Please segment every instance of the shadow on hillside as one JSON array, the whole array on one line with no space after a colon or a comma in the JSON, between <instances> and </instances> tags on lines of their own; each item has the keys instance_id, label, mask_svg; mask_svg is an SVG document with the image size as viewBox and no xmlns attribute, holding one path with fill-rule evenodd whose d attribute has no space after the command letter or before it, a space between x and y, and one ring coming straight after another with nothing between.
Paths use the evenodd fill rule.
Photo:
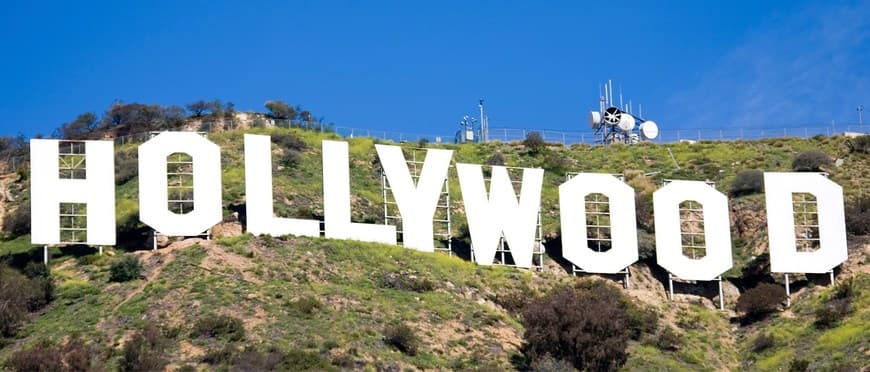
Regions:
<instances>
[{"instance_id":1,"label":"shadow on hillside","mask_svg":"<svg viewBox=\"0 0 870 372\"><path fill-rule=\"evenodd\" d=\"M48 256L49 262L61 258L67 257L78 258L99 253L99 247L79 244L49 247L48 252ZM30 251L15 254L11 254L0 257L0 261L11 267L22 269L29 263L33 262L38 263L43 263L45 258L43 246L34 246Z\"/></svg>"},{"instance_id":2,"label":"shadow on hillside","mask_svg":"<svg viewBox=\"0 0 870 372\"><path fill-rule=\"evenodd\" d=\"M614 274L586 273L582 272L574 272L574 264L566 259L563 254L563 248L560 234L556 236L545 241L544 245L546 248L547 257L559 265L562 270L569 274L572 274L579 277L595 277L612 281L625 287L625 275L620 273Z\"/></svg>"}]
</instances>

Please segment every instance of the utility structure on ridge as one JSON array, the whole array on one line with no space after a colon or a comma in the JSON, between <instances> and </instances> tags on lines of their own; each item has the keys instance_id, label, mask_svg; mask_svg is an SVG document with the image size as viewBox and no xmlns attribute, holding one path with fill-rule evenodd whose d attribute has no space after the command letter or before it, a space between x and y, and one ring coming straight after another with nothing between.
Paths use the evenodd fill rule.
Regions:
<instances>
[{"instance_id":1,"label":"utility structure on ridge","mask_svg":"<svg viewBox=\"0 0 870 372\"><path fill-rule=\"evenodd\" d=\"M613 99L613 89L612 80L608 80L603 86L603 95L599 88L599 111L589 111L589 125L595 132L595 143L605 145L617 143L634 144L655 139L659 133L658 125L654 121L643 119L642 105L638 104L638 113L634 114L631 100L627 104L623 103L621 88L618 96L619 102L617 106Z\"/></svg>"}]
</instances>

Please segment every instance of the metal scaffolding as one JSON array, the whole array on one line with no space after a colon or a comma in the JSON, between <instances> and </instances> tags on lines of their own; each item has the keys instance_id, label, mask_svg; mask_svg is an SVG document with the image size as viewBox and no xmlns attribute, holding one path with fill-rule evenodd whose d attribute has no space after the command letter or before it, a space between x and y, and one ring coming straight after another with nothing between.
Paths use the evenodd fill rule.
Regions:
<instances>
[{"instance_id":1,"label":"metal scaffolding","mask_svg":"<svg viewBox=\"0 0 870 372\"><path fill-rule=\"evenodd\" d=\"M435 242L434 247L436 252L443 252L452 256L452 224L451 201L449 190L448 176L444 177L442 188L433 218L433 238ZM381 169L384 221L385 225L391 223L396 226L397 242L403 242L402 218L384 170ZM412 153L412 159L406 161L412 180L415 184L419 181L424 161L417 158L425 158L426 148L413 148Z\"/></svg>"},{"instance_id":2,"label":"metal scaffolding","mask_svg":"<svg viewBox=\"0 0 870 372\"><path fill-rule=\"evenodd\" d=\"M81 141L59 141L58 156L58 171L60 179L86 179L86 165L85 142Z\"/></svg>"}]
</instances>

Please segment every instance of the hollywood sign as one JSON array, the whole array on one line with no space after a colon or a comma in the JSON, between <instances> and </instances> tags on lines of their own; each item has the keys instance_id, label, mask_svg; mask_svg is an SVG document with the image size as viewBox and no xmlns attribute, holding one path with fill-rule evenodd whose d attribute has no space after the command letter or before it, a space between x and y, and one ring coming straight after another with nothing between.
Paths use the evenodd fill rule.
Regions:
<instances>
[{"instance_id":1,"label":"hollywood sign","mask_svg":"<svg viewBox=\"0 0 870 372\"><path fill-rule=\"evenodd\" d=\"M198 134L186 132L163 132L138 147L140 221L166 236L189 236L201 234L222 220L221 170L220 147ZM817 173L764 173L771 271L785 273L826 273L847 259L842 187ZM558 186L563 256L582 270L593 273L617 273L638 260L634 190L610 174L582 173ZM702 181L672 181L653 194L657 263L679 278L690 280L712 280L732 267L732 250L727 197ZM58 170L59 140L31 140L32 243L42 245L61 244L59 203L87 203L86 245L114 245L116 241L115 224L114 144L110 141L85 141L86 179L61 179ZM492 265L501 237L506 240L517 267L532 267L544 169L523 168L520 195L516 195L506 167L493 166L488 192L481 165L457 163L456 168L477 265ZM403 242L405 247L428 252L433 251L433 217L452 156L452 150L428 149L419 179L414 183L400 146L374 145L402 218ZM247 229L251 234L320 236L320 221L274 216L270 136L245 134L244 141ZM347 141L322 141L324 224L326 237L397 245L396 226L351 222L349 159ZM174 153L187 153L192 159L194 210L180 215L168 210L167 156ZM612 248L601 253L588 248L585 196L595 193L607 196L611 214ZM817 199L819 248L811 252L797 251L792 193L809 193ZM682 253L679 204L690 199L702 205L706 254L697 260Z\"/></svg>"}]
</instances>

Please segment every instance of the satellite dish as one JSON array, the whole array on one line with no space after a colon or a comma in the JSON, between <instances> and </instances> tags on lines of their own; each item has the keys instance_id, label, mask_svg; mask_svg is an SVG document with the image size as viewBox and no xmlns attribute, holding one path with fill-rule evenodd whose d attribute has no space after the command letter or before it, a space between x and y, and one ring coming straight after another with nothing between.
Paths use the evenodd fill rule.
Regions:
<instances>
[{"instance_id":1,"label":"satellite dish","mask_svg":"<svg viewBox=\"0 0 870 372\"><path fill-rule=\"evenodd\" d=\"M601 120L601 116L600 112L594 111L590 111L589 116L589 123L591 128L593 129L597 129L600 125Z\"/></svg>"},{"instance_id":2,"label":"satellite dish","mask_svg":"<svg viewBox=\"0 0 870 372\"><path fill-rule=\"evenodd\" d=\"M618 108L614 107L609 107L604 114L604 120L607 124L612 125L617 125L620 121L620 117L622 113Z\"/></svg>"},{"instance_id":3,"label":"satellite dish","mask_svg":"<svg viewBox=\"0 0 870 372\"><path fill-rule=\"evenodd\" d=\"M654 139L659 135L659 130L657 125L653 120L649 120L642 123L639 128L640 129L640 133L643 139L648 140Z\"/></svg>"},{"instance_id":4,"label":"satellite dish","mask_svg":"<svg viewBox=\"0 0 870 372\"><path fill-rule=\"evenodd\" d=\"M634 117L630 114L626 113L621 113L619 116L618 126L621 130L625 132L629 132L633 130L635 126L636 122Z\"/></svg>"}]
</instances>

